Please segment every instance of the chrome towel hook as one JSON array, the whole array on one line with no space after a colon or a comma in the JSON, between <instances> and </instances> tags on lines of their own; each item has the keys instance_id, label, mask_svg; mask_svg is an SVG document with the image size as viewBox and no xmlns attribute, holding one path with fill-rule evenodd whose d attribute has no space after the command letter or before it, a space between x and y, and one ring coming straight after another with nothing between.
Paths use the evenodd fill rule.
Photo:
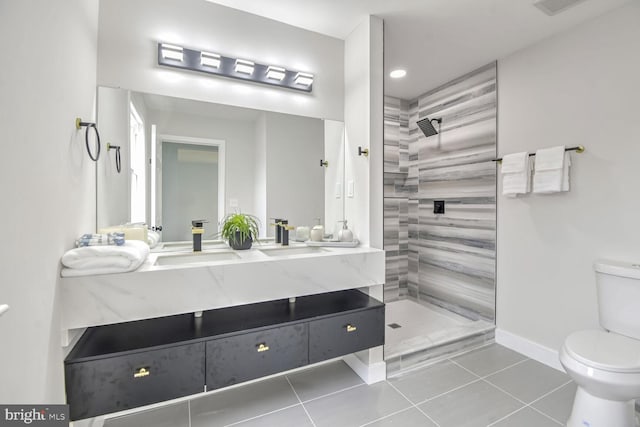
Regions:
<instances>
[{"instance_id":1,"label":"chrome towel hook","mask_svg":"<svg viewBox=\"0 0 640 427\"><path fill-rule=\"evenodd\" d=\"M95 162L99 159L101 146L99 134L97 127L95 123L87 122L83 122L81 118L76 118L75 124L77 129L81 129L81 127L85 127L85 143L88 154L91 159ZM95 157L92 153L89 144L89 128L93 128L96 138L96 152Z\"/></svg>"}]
</instances>

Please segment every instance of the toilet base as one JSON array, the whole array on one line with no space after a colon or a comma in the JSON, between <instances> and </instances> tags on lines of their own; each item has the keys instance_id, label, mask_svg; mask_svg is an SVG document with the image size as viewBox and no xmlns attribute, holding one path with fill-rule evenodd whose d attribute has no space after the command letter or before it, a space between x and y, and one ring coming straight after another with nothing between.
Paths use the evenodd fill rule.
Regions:
<instances>
[{"instance_id":1,"label":"toilet base","mask_svg":"<svg viewBox=\"0 0 640 427\"><path fill-rule=\"evenodd\" d=\"M613 401L600 398L589 394L578 386L570 418L567 422L567 427L638 427L639 425L635 415L635 400L625 401Z\"/></svg>"}]
</instances>

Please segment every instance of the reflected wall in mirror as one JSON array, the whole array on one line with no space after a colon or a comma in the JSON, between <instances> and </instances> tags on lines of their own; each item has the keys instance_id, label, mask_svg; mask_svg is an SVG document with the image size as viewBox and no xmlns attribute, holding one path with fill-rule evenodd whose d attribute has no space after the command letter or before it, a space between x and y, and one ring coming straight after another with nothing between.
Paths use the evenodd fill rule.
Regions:
<instances>
[{"instance_id":1,"label":"reflected wall in mirror","mask_svg":"<svg viewBox=\"0 0 640 427\"><path fill-rule=\"evenodd\" d=\"M150 226L162 226L162 241L182 241L191 239L191 220L206 219L204 240L216 238L219 220L227 213L239 211L256 215L261 221L261 237L274 236L270 218L285 218L293 225L313 225L318 217L330 233L337 221L343 219L344 199L342 194L344 175L344 124L339 122L130 91L122 89L98 87L98 124L103 142L121 146L122 172L116 172L115 157L111 152L97 163L97 224L100 228L132 222L144 222ZM328 161L328 167L320 166L320 159Z\"/></svg>"}]
</instances>

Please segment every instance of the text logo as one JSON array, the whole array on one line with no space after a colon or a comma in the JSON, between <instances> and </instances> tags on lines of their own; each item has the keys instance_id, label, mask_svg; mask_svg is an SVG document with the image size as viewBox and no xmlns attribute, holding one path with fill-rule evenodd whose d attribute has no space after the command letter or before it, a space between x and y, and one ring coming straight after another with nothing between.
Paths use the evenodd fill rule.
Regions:
<instances>
[{"instance_id":1,"label":"text logo","mask_svg":"<svg viewBox=\"0 0 640 427\"><path fill-rule=\"evenodd\" d=\"M69 426L69 409L68 405L0 405L0 427L30 426L43 427L54 427Z\"/></svg>"}]
</instances>

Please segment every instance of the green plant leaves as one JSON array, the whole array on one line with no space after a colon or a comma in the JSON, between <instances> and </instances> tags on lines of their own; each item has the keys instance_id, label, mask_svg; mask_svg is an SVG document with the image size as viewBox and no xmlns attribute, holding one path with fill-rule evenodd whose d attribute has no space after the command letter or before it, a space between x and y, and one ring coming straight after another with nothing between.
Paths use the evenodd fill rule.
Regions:
<instances>
[{"instance_id":1,"label":"green plant leaves","mask_svg":"<svg viewBox=\"0 0 640 427\"><path fill-rule=\"evenodd\" d=\"M222 221L222 226L220 234L222 238L230 242L236 243L236 238L239 237L240 241L239 243L249 238L253 240L257 240L259 233L259 222L258 218L250 214L234 213L235 214L230 214L224 217Z\"/></svg>"}]
</instances>

